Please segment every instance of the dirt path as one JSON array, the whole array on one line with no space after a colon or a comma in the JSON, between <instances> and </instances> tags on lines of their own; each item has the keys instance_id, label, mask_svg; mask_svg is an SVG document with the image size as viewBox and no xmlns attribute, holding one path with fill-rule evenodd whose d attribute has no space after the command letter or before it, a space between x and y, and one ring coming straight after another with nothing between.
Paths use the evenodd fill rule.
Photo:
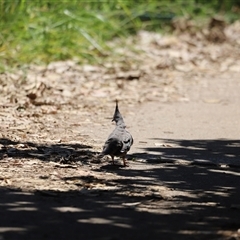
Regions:
<instances>
[{"instance_id":1,"label":"dirt path","mask_svg":"<svg viewBox=\"0 0 240 240\"><path fill-rule=\"evenodd\" d=\"M79 65L73 61L51 63L47 66L31 66L13 73L0 73L0 240L50 239L103 239L110 240L133 239L240 239L240 124L239 37L240 21L224 28L224 41L220 44L214 44L207 39L203 31L195 34L184 32L176 36L162 36L156 33L141 32L136 36L127 40L125 49L116 49L116 52L123 53L116 62L112 60L101 66ZM98 163L94 161L109 133L114 127L111 123L115 98L119 99L120 110L125 119L128 129L134 137L134 144L128 156L129 167L123 169L121 160L113 167L107 158Z\"/></svg>"},{"instance_id":2,"label":"dirt path","mask_svg":"<svg viewBox=\"0 0 240 240\"><path fill-rule=\"evenodd\" d=\"M109 103L108 107L97 116L97 121L91 122L94 116L85 113L85 122L78 125L76 112L62 113L55 115L52 123L64 122L64 127L52 131L52 135L46 135L41 144L22 140L18 141L2 138L1 165L1 185L0 212L1 216L0 239L112 239L240 239L240 187L239 183L240 175L239 149L240 145L240 108L240 83L236 75L230 76L226 74L223 78L201 79L190 85L186 82L183 101L169 102L153 101L128 107L124 102L119 106L135 139L134 145L129 155L129 168L122 168L120 164L114 167L106 160L99 164L91 161L113 126L109 120L114 109L113 102ZM76 138L71 140L71 134Z\"/></svg>"}]
</instances>

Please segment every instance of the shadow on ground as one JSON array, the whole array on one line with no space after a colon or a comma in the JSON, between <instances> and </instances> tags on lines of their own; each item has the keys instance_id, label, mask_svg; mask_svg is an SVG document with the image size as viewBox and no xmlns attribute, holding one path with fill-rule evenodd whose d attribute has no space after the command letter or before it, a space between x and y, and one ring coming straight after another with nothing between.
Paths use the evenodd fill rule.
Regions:
<instances>
[{"instance_id":1,"label":"shadow on ground","mask_svg":"<svg viewBox=\"0 0 240 240\"><path fill-rule=\"evenodd\" d=\"M12 141L12 140L4 138L0 138L0 144L3 146L0 150L0 159L9 157L13 158L20 158L24 159L33 158L45 161L51 161L63 163L79 162L83 162L90 159L96 155L97 153L91 150L92 147L87 145L74 143L74 144L59 143L53 144L44 144L29 142Z\"/></svg>"},{"instance_id":2,"label":"shadow on ground","mask_svg":"<svg viewBox=\"0 0 240 240\"><path fill-rule=\"evenodd\" d=\"M238 155L237 147L239 142L229 140L205 142L201 140L189 141L169 140L169 145L178 143L178 147L152 148L146 149L145 162L129 161L131 168L114 168L108 171L104 170L104 166L96 170L108 174L116 174L118 178L108 179L100 179L94 176L76 176L72 177L92 184L96 182L106 186L104 189L98 188L81 188L77 191L60 192L56 191L43 191L25 192L18 189L0 187L0 212L1 220L0 229L0 239L8 240L23 239L137 239L238 239L239 235L237 231L240 227L240 186L239 181L240 177L239 168L223 167L216 165L203 165L181 164L176 161L168 162L153 156L161 154L166 157L172 156L173 160L183 159L190 162L198 157L202 159L215 157L215 151L224 158L231 154L231 158L237 161ZM197 151L190 150L193 146Z\"/></svg>"},{"instance_id":3,"label":"shadow on ground","mask_svg":"<svg viewBox=\"0 0 240 240\"><path fill-rule=\"evenodd\" d=\"M239 166L240 168L240 140L217 139L209 140L210 139L202 140L190 140L170 139L166 139L157 138L151 139L157 142L161 142L160 146L142 148L146 151L140 155L138 154L133 154L132 157L140 157L145 159L149 162L158 162L160 163L164 161L173 162L179 160L184 160L188 161L193 164L213 165L226 164L231 165L236 167Z\"/></svg>"}]
</instances>

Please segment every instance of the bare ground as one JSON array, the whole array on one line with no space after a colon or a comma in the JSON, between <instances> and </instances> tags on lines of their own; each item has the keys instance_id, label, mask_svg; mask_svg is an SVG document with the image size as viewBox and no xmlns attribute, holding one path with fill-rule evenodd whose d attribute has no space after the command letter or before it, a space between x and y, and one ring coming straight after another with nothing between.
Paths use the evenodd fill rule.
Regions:
<instances>
[{"instance_id":1,"label":"bare ground","mask_svg":"<svg viewBox=\"0 0 240 240\"><path fill-rule=\"evenodd\" d=\"M18 239L132 239L240 239L240 158L239 153L240 137L240 93L239 71L234 56L229 53L227 62L226 53L231 46L234 50L235 45L231 43L224 46L206 45L221 59L225 59L226 63L208 58L203 59L197 55L194 64L189 68L189 57L193 51L185 41L174 39L174 47L169 49L169 61L163 63L159 54L165 54L165 47L161 45L167 38L158 47L159 52L153 57L145 48L146 60L144 65L135 63L126 69L127 64L120 65L92 66L79 67L74 62L54 63L46 68L35 68L23 78L23 73L5 74L1 75L2 89L0 155L0 240ZM135 141L128 157L129 167L123 168L120 159L114 167L106 157L99 163L94 161L103 143L114 126L111 122L116 97L120 99L120 110ZM176 43L181 50L185 43L189 48L183 55L188 59L176 58ZM219 49L225 50L223 56L219 53ZM172 44L172 36L167 43ZM156 64L155 59L161 59ZM204 61L210 61L203 66ZM197 60L202 61L199 66Z\"/></svg>"}]
</instances>

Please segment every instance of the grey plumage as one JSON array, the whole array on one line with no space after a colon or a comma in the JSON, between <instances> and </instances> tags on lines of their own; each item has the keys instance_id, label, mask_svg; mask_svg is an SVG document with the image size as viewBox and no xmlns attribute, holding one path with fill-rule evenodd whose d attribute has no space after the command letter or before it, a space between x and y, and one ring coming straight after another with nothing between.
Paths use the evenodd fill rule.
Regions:
<instances>
[{"instance_id":1,"label":"grey plumage","mask_svg":"<svg viewBox=\"0 0 240 240\"><path fill-rule=\"evenodd\" d=\"M123 118L120 112L119 113L118 102L116 99L116 106L114 115L112 121L115 121L116 125L114 131L110 134L103 147L103 149L99 156L101 157L105 155L110 155L114 165L114 157L117 156L122 157L124 166L126 166L126 162L125 158L127 153L130 149L133 143L133 139L130 133L126 130L126 126L124 122Z\"/></svg>"}]
</instances>

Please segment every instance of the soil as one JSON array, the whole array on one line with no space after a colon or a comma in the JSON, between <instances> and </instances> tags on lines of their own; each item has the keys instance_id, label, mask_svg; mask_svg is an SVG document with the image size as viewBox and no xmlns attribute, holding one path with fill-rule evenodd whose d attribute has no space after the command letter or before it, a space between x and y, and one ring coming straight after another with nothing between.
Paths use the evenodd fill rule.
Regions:
<instances>
[{"instance_id":1,"label":"soil","mask_svg":"<svg viewBox=\"0 0 240 240\"><path fill-rule=\"evenodd\" d=\"M217 68L222 62L206 58L214 68L210 70L208 65L192 65L189 71L188 60L182 60L181 67L173 68L177 64L171 60L160 67L145 51L146 60L145 65L136 62L126 70L123 65L89 66L80 67L72 61L53 63L46 67L32 67L24 77L22 72L1 74L1 95L0 181L0 240L45 239L167 239L240 239L240 139L240 107L240 93L239 70L233 56L229 51L229 58L233 58L231 64L222 65L221 71ZM134 143L128 155L128 167L123 167L121 159L116 159L116 165L112 165L108 156L98 162L96 157L108 135L115 126L111 121L115 106L114 99L119 98L119 107L129 130L134 138ZM220 49L238 48L231 42L224 45L206 45L214 48L214 54ZM178 44L182 47L184 43L193 46L184 40L179 40ZM176 46L176 38L170 51ZM174 40L170 36L169 45Z\"/></svg>"}]
</instances>

